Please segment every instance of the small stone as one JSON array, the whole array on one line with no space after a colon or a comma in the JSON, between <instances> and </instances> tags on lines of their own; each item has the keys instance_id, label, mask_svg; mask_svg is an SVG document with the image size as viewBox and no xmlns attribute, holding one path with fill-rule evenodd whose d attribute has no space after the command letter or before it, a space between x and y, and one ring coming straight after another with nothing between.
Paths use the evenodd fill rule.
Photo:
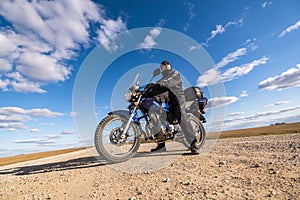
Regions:
<instances>
[{"instance_id":1,"label":"small stone","mask_svg":"<svg viewBox=\"0 0 300 200\"><path fill-rule=\"evenodd\" d=\"M271 197L276 195L276 192L274 191L270 191L268 195L266 196Z\"/></svg>"},{"instance_id":2,"label":"small stone","mask_svg":"<svg viewBox=\"0 0 300 200\"><path fill-rule=\"evenodd\" d=\"M258 163L255 164L251 167L254 168L258 168L262 166Z\"/></svg>"},{"instance_id":3,"label":"small stone","mask_svg":"<svg viewBox=\"0 0 300 200\"><path fill-rule=\"evenodd\" d=\"M185 182L187 183L183 183L183 185L187 186L191 185L191 182Z\"/></svg>"},{"instance_id":4,"label":"small stone","mask_svg":"<svg viewBox=\"0 0 300 200\"><path fill-rule=\"evenodd\" d=\"M170 182L171 179L170 178L166 178L163 182Z\"/></svg>"},{"instance_id":5,"label":"small stone","mask_svg":"<svg viewBox=\"0 0 300 200\"><path fill-rule=\"evenodd\" d=\"M240 176L238 175L234 175L230 177L232 177L232 179L239 179Z\"/></svg>"},{"instance_id":6,"label":"small stone","mask_svg":"<svg viewBox=\"0 0 300 200\"><path fill-rule=\"evenodd\" d=\"M249 180L247 183L248 187L249 186L253 185L253 180Z\"/></svg>"},{"instance_id":7,"label":"small stone","mask_svg":"<svg viewBox=\"0 0 300 200\"><path fill-rule=\"evenodd\" d=\"M218 165L225 165L226 163L226 161L220 161L219 160Z\"/></svg>"}]
</instances>

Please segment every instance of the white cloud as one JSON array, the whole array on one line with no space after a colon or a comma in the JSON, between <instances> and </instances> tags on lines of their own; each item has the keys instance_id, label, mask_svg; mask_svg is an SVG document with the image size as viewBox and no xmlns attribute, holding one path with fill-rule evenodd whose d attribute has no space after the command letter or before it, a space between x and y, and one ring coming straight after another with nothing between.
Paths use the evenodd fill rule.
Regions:
<instances>
[{"instance_id":1,"label":"white cloud","mask_svg":"<svg viewBox=\"0 0 300 200\"><path fill-rule=\"evenodd\" d=\"M196 16L194 15L196 15L194 11L194 9L195 5L189 2L184 2L184 4L188 9L188 14L187 12L190 21L191 20Z\"/></svg>"},{"instance_id":2,"label":"white cloud","mask_svg":"<svg viewBox=\"0 0 300 200\"><path fill-rule=\"evenodd\" d=\"M284 36L288 33L292 31L297 30L300 26L300 19L299 21L295 23L295 24L290 26L280 33L278 37L280 38Z\"/></svg>"},{"instance_id":3,"label":"white cloud","mask_svg":"<svg viewBox=\"0 0 300 200\"><path fill-rule=\"evenodd\" d=\"M287 104L290 102L288 101L279 101L273 104L266 105L264 106L265 108L270 107L279 106L280 105Z\"/></svg>"},{"instance_id":4,"label":"white cloud","mask_svg":"<svg viewBox=\"0 0 300 200\"><path fill-rule=\"evenodd\" d=\"M6 130L13 131L21 129L25 129L27 128L23 123L17 122L18 123L10 122L3 122L5 123L0 122L0 129L4 129Z\"/></svg>"},{"instance_id":5,"label":"white cloud","mask_svg":"<svg viewBox=\"0 0 300 200\"><path fill-rule=\"evenodd\" d=\"M252 50L250 51L255 51L258 47L255 43L257 39L255 38L251 39L247 39L245 43L244 44L247 48L248 49Z\"/></svg>"},{"instance_id":6,"label":"white cloud","mask_svg":"<svg viewBox=\"0 0 300 200\"><path fill-rule=\"evenodd\" d=\"M275 106L289 103L289 101L279 101L274 104Z\"/></svg>"},{"instance_id":7,"label":"white cloud","mask_svg":"<svg viewBox=\"0 0 300 200\"><path fill-rule=\"evenodd\" d=\"M213 85L221 82L221 76L216 68L211 68L202 75L198 77L197 84L197 86L201 87L201 88L209 85Z\"/></svg>"},{"instance_id":8,"label":"white cloud","mask_svg":"<svg viewBox=\"0 0 300 200\"><path fill-rule=\"evenodd\" d=\"M35 128L31 129L30 128L30 132L34 133L38 133L43 131L43 130Z\"/></svg>"},{"instance_id":9,"label":"white cloud","mask_svg":"<svg viewBox=\"0 0 300 200\"><path fill-rule=\"evenodd\" d=\"M10 63L5 59L0 58L0 73L1 71L4 72L12 70L12 67Z\"/></svg>"},{"instance_id":10,"label":"white cloud","mask_svg":"<svg viewBox=\"0 0 300 200\"><path fill-rule=\"evenodd\" d=\"M261 6L262 8L266 8L267 6L272 4L272 2L264 2Z\"/></svg>"},{"instance_id":11,"label":"white cloud","mask_svg":"<svg viewBox=\"0 0 300 200\"><path fill-rule=\"evenodd\" d=\"M0 46L1 44L0 53L0 57L2 57L9 56L12 52L16 50L17 47L16 46L13 42L9 37L10 36L6 35L8 33L4 33L0 32Z\"/></svg>"},{"instance_id":12,"label":"white cloud","mask_svg":"<svg viewBox=\"0 0 300 200\"><path fill-rule=\"evenodd\" d=\"M119 16L116 20L106 18L104 8L89 0L67 0L63 1L0 1L0 16L10 23L0 29L0 72L4 72L0 81L0 88L3 90L12 90L18 92L33 92L42 93L46 92L42 87L48 84L62 82L68 79L72 71L72 67L67 64L66 60L75 59L78 55L79 49L89 47L96 44L93 38L102 37L100 42L105 48L115 48L113 45L113 39L117 33L126 29L126 25ZM7 76L12 73L19 73L22 77L22 81L16 80L12 77L7 80ZM108 43L102 43L101 41L107 39ZM100 31L95 30L98 26Z\"/></svg>"},{"instance_id":13,"label":"white cloud","mask_svg":"<svg viewBox=\"0 0 300 200\"><path fill-rule=\"evenodd\" d=\"M9 83L9 81L7 80L1 80L0 78L0 89L5 90L7 87ZM1 75L0 77L1 79Z\"/></svg>"},{"instance_id":14,"label":"white cloud","mask_svg":"<svg viewBox=\"0 0 300 200\"><path fill-rule=\"evenodd\" d=\"M45 108L39 109L41 108L34 108L36 109L26 110L25 113L31 116L35 116L48 117L57 117L65 115L62 113L50 111L49 109Z\"/></svg>"},{"instance_id":15,"label":"white cloud","mask_svg":"<svg viewBox=\"0 0 300 200\"><path fill-rule=\"evenodd\" d=\"M16 69L22 74L29 78L33 80L44 82L53 82L64 81L67 79L71 72L71 68L58 64L56 59L52 57L38 53L32 52L24 52L19 58L19 64Z\"/></svg>"},{"instance_id":16,"label":"white cloud","mask_svg":"<svg viewBox=\"0 0 300 200\"><path fill-rule=\"evenodd\" d=\"M69 135L77 133L75 131L67 130L66 129L62 131L61 134L65 135Z\"/></svg>"},{"instance_id":17,"label":"white cloud","mask_svg":"<svg viewBox=\"0 0 300 200\"><path fill-rule=\"evenodd\" d=\"M41 145L46 144L52 144L56 142L56 140L46 139L26 139L24 140L15 140L14 143L19 143L17 144L24 143L22 144L26 143L37 144Z\"/></svg>"},{"instance_id":18,"label":"white cloud","mask_svg":"<svg viewBox=\"0 0 300 200\"><path fill-rule=\"evenodd\" d=\"M229 113L228 116L232 116L230 117L235 116L243 115L245 113L243 112L231 112L233 113Z\"/></svg>"},{"instance_id":19,"label":"white cloud","mask_svg":"<svg viewBox=\"0 0 300 200\"><path fill-rule=\"evenodd\" d=\"M240 19L236 21L232 21L228 22L225 26L220 25L216 25L216 29L212 31L211 30L211 35L208 39L207 37L206 43L202 44L206 46L207 46L210 40L214 39L218 34L220 34L224 33L227 29L228 28L234 25L237 26L239 26L243 24L243 19Z\"/></svg>"},{"instance_id":20,"label":"white cloud","mask_svg":"<svg viewBox=\"0 0 300 200\"><path fill-rule=\"evenodd\" d=\"M232 62L236 61L241 56L246 55L247 51L247 49L245 48L241 48L239 49L238 49L234 52L230 53L226 56L224 58L223 57L221 61L216 64L216 67L219 68L223 67Z\"/></svg>"},{"instance_id":21,"label":"white cloud","mask_svg":"<svg viewBox=\"0 0 300 200\"><path fill-rule=\"evenodd\" d=\"M260 112L253 115L242 117L234 118L226 121L224 121L228 123L232 121L243 121L248 122L254 120L254 121L258 121L262 119L263 117L278 116L282 114L287 112L299 110L300 108L300 106L294 106L296 107L291 107L285 108L278 110L272 111Z\"/></svg>"},{"instance_id":22,"label":"white cloud","mask_svg":"<svg viewBox=\"0 0 300 200\"><path fill-rule=\"evenodd\" d=\"M55 126L55 123L43 122L44 123L40 123L40 125L47 126Z\"/></svg>"},{"instance_id":23,"label":"white cloud","mask_svg":"<svg viewBox=\"0 0 300 200\"><path fill-rule=\"evenodd\" d=\"M13 130L21 129L25 129L27 128L24 124L25 122L33 120L33 117L57 117L65 115L62 113L50 111L49 109L43 108L38 108L26 110L22 108L18 107L1 107L0 110L0 129Z\"/></svg>"},{"instance_id":24,"label":"white cloud","mask_svg":"<svg viewBox=\"0 0 300 200\"><path fill-rule=\"evenodd\" d=\"M268 58L264 56L261 59L252 61L251 63L243 64L243 65L230 68L224 72L220 74L216 68L212 68L207 71L202 75L198 77L197 84L200 87L204 87L209 85L213 85L221 82L225 82L230 81L239 77L246 75L251 72L254 68L255 67L267 63Z\"/></svg>"},{"instance_id":25,"label":"white cloud","mask_svg":"<svg viewBox=\"0 0 300 200\"><path fill-rule=\"evenodd\" d=\"M233 103L237 101L239 98L232 96L228 97L214 97L208 100L208 102L207 107L209 108L213 108L225 106Z\"/></svg>"},{"instance_id":26,"label":"white cloud","mask_svg":"<svg viewBox=\"0 0 300 200\"><path fill-rule=\"evenodd\" d=\"M114 39L116 38L117 34L123 31L127 30L127 28L125 22L124 23L120 17L116 20L112 20L112 19L107 20L103 20L99 30L98 33L98 40L103 47L108 51L115 51L119 48L118 47L115 43Z\"/></svg>"},{"instance_id":27,"label":"white cloud","mask_svg":"<svg viewBox=\"0 0 300 200\"><path fill-rule=\"evenodd\" d=\"M244 90L244 92L243 90L240 96L241 97L247 97L248 95L247 91Z\"/></svg>"},{"instance_id":28,"label":"white cloud","mask_svg":"<svg viewBox=\"0 0 300 200\"><path fill-rule=\"evenodd\" d=\"M187 32L190 28L191 27L190 23L186 23L185 27L183 28L184 32Z\"/></svg>"},{"instance_id":29,"label":"white cloud","mask_svg":"<svg viewBox=\"0 0 300 200\"><path fill-rule=\"evenodd\" d=\"M41 88L41 84L37 82L33 82L26 79L23 80L25 81L20 82L16 81L12 81L11 80L10 85L13 91L25 93L46 93L47 91ZM9 88L5 90L11 90Z\"/></svg>"},{"instance_id":30,"label":"white cloud","mask_svg":"<svg viewBox=\"0 0 300 200\"><path fill-rule=\"evenodd\" d=\"M268 60L268 58L264 56L264 57L260 58L262 59L252 61L251 63L244 64L241 66L234 67L229 69L223 73L222 74L222 78L224 82L226 81L230 81L237 78L241 76L243 76L251 72L254 68L255 67L264 64L266 64Z\"/></svg>"},{"instance_id":31,"label":"white cloud","mask_svg":"<svg viewBox=\"0 0 300 200\"><path fill-rule=\"evenodd\" d=\"M265 80L261 81L258 85L259 89L272 90L278 90L296 87L299 87L300 85L300 64L297 64L296 67L292 68L291 68L277 76L268 78Z\"/></svg>"},{"instance_id":32,"label":"white cloud","mask_svg":"<svg viewBox=\"0 0 300 200\"><path fill-rule=\"evenodd\" d=\"M50 117L54 117L63 116L64 114L62 113L50 111L49 109L45 108L38 108L26 110L22 108L18 107L1 107L0 110L0 115L4 115L8 116L13 115L26 115L33 116Z\"/></svg>"},{"instance_id":33,"label":"white cloud","mask_svg":"<svg viewBox=\"0 0 300 200\"><path fill-rule=\"evenodd\" d=\"M7 73L6 77L10 79L5 80L7 81L6 90L12 90L18 92L29 93L33 92L40 93L45 93L46 91L42 89L41 88L41 84L38 82L34 82L29 80L25 78L18 72L15 72L11 73Z\"/></svg>"},{"instance_id":34,"label":"white cloud","mask_svg":"<svg viewBox=\"0 0 300 200\"><path fill-rule=\"evenodd\" d=\"M58 135L48 135L44 136L36 138L20 140L15 140L14 143L22 144L26 143L33 144L44 145L53 144L57 142L56 139L60 138L60 136Z\"/></svg>"},{"instance_id":35,"label":"white cloud","mask_svg":"<svg viewBox=\"0 0 300 200\"><path fill-rule=\"evenodd\" d=\"M140 48L146 49L150 49L154 47L154 46L157 45L157 44L155 40L160 34L162 30L160 27L156 27L152 29L149 34L145 37L144 41L140 44Z\"/></svg>"},{"instance_id":36,"label":"white cloud","mask_svg":"<svg viewBox=\"0 0 300 200\"><path fill-rule=\"evenodd\" d=\"M10 122L19 122L28 121L32 119L30 116L16 115L0 115L0 121L1 123Z\"/></svg>"},{"instance_id":37,"label":"white cloud","mask_svg":"<svg viewBox=\"0 0 300 200\"><path fill-rule=\"evenodd\" d=\"M299 121L299 112L296 111L300 109L300 106L294 106L296 107L292 107L284 108L279 110L262 112L257 113L252 115L244 116L238 116L237 114L237 117L228 118L224 121L220 121L220 122L216 121L215 123L210 125L212 128L219 125L224 123L224 126L226 130L232 129L236 129L248 127L254 127L263 126L274 123L279 122L290 122L294 121L295 122ZM287 116L282 117L285 113Z\"/></svg>"},{"instance_id":38,"label":"white cloud","mask_svg":"<svg viewBox=\"0 0 300 200\"><path fill-rule=\"evenodd\" d=\"M189 52L193 51L197 49L200 49L201 47L202 46L197 46L193 45L189 47Z\"/></svg>"}]
</instances>

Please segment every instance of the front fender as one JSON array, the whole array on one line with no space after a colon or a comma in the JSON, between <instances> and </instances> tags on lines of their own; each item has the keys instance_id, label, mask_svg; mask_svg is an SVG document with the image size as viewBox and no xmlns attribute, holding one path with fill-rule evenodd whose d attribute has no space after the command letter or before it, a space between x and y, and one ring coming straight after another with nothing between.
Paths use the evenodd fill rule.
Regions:
<instances>
[{"instance_id":1,"label":"front fender","mask_svg":"<svg viewBox=\"0 0 300 200\"><path fill-rule=\"evenodd\" d=\"M107 114L111 115L114 114L116 115L119 115L125 118L129 119L130 117L129 111L127 110L115 110L117 111L113 111Z\"/></svg>"}]
</instances>

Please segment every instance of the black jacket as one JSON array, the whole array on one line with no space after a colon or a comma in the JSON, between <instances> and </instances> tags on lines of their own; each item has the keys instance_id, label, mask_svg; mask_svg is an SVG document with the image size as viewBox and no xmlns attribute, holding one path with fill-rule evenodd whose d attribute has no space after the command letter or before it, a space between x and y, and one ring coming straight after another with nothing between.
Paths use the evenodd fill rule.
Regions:
<instances>
[{"instance_id":1,"label":"black jacket","mask_svg":"<svg viewBox=\"0 0 300 200\"><path fill-rule=\"evenodd\" d=\"M170 89L177 97L181 105L182 104L185 102L184 91L183 91L181 78L179 72L172 69L166 72L168 73L164 73L163 77L159 80L158 79L157 83Z\"/></svg>"}]
</instances>

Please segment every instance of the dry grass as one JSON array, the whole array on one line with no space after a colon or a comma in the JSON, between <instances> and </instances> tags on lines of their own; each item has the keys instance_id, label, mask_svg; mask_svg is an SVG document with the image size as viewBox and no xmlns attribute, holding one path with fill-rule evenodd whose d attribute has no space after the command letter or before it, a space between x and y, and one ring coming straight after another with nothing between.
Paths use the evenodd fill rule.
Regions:
<instances>
[{"instance_id":1,"label":"dry grass","mask_svg":"<svg viewBox=\"0 0 300 200\"><path fill-rule=\"evenodd\" d=\"M241 137L248 137L255 136L270 135L285 134L296 133L300 133L300 122L296 122L298 123L283 124L270 126L259 127L255 128L242 129L238 130L224 131L221 133L219 138ZM210 132L207 136L209 137L207 138L215 138L217 134L212 133L211 135Z\"/></svg>"},{"instance_id":2,"label":"dry grass","mask_svg":"<svg viewBox=\"0 0 300 200\"><path fill-rule=\"evenodd\" d=\"M0 166L2 166L10 164L32 160L53 156L66 153L72 152L84 149L86 149L81 147L82 148L74 148L62 150L57 150L53 151L36 153L30 154L26 154L14 156L2 158L0 158Z\"/></svg>"},{"instance_id":3,"label":"dry grass","mask_svg":"<svg viewBox=\"0 0 300 200\"><path fill-rule=\"evenodd\" d=\"M222 132L219 138L241 137L259 136L264 135L284 134L295 133L300 133L300 122L296 123L278 125L253 128L228 131L226 131ZM16 156L8 157L4 158L0 158L0 166L16 163L31 160L53 156L66 153L81 150L86 148L73 148L71 149L60 150L54 151L37 153L20 155ZM210 133L206 135L208 139L218 137L218 134Z\"/></svg>"}]
</instances>

